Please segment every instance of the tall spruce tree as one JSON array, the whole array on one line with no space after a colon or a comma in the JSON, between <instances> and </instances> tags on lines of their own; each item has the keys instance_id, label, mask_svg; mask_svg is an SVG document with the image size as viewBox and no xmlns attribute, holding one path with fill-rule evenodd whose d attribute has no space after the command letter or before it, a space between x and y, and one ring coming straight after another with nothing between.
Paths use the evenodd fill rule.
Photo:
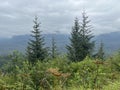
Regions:
<instances>
[{"instance_id":1,"label":"tall spruce tree","mask_svg":"<svg viewBox=\"0 0 120 90\"><path fill-rule=\"evenodd\" d=\"M88 17L84 11L82 14L82 22L80 24L80 31L81 43L82 53L81 60L84 59L88 54L88 56L92 56L92 52L94 47L94 41L91 39L94 37L91 30L92 28L92 26L88 23L90 23L90 19L89 21Z\"/></svg>"},{"instance_id":2,"label":"tall spruce tree","mask_svg":"<svg viewBox=\"0 0 120 90\"><path fill-rule=\"evenodd\" d=\"M34 21L33 19L34 24L33 29L31 33L33 33L31 35L32 39L30 39L29 43L28 41L27 54L28 60L33 64L38 60L43 61L45 59L47 52L45 47L44 46L44 39L41 34L40 27L40 23L38 22L38 18L36 15Z\"/></svg>"},{"instance_id":3,"label":"tall spruce tree","mask_svg":"<svg viewBox=\"0 0 120 90\"><path fill-rule=\"evenodd\" d=\"M81 51L80 44L80 32L79 34L80 27L78 18L76 18L74 22L74 26L72 27L72 31L70 41L71 42L70 45L67 45L67 51L68 49L67 55L70 60L75 61L79 60L80 56L80 52L78 51Z\"/></svg>"},{"instance_id":4,"label":"tall spruce tree","mask_svg":"<svg viewBox=\"0 0 120 90\"><path fill-rule=\"evenodd\" d=\"M73 25L70 41L70 45L67 45L67 48L68 52L67 54L68 58L72 61L76 61L74 62L79 61L85 60L84 59L87 55L91 55L91 52L94 46L94 42L90 40L94 37L93 36L91 33L91 26L89 25L90 21L88 19L88 15L87 17L84 11L82 14L82 21L80 24L79 21L76 17L75 21L74 26Z\"/></svg>"},{"instance_id":5,"label":"tall spruce tree","mask_svg":"<svg viewBox=\"0 0 120 90\"><path fill-rule=\"evenodd\" d=\"M104 46L102 42L100 44L99 50L98 48L97 58L103 60L104 60L104 53L105 55L104 50Z\"/></svg>"},{"instance_id":6,"label":"tall spruce tree","mask_svg":"<svg viewBox=\"0 0 120 90\"><path fill-rule=\"evenodd\" d=\"M57 48L54 36L52 37L52 41L51 52L51 56L52 58L56 58L57 56Z\"/></svg>"}]
</instances>

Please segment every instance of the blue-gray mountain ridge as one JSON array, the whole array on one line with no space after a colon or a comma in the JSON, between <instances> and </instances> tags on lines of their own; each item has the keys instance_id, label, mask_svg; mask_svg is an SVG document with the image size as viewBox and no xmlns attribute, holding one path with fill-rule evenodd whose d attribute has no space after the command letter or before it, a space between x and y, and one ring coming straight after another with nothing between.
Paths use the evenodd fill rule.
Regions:
<instances>
[{"instance_id":1,"label":"blue-gray mountain ridge","mask_svg":"<svg viewBox=\"0 0 120 90\"><path fill-rule=\"evenodd\" d=\"M31 37L29 36L31 35L17 35L19 36L14 36L11 38L1 38L0 41L0 54L7 54L15 50L17 50L21 52L25 53L25 50L27 46L27 43ZM117 50L119 50L120 46L120 32L111 32L113 33L102 34L94 37L95 42L96 44L96 48L98 48L101 41L102 42L104 43L104 48L107 53L111 53ZM66 48L65 48L68 43L69 45L69 39L70 35L66 34L43 34L43 35L45 39L45 44L47 47L51 47L51 43L52 37L54 37L56 42L57 48L58 46L58 51L62 53L65 53L66 52Z\"/></svg>"}]
</instances>

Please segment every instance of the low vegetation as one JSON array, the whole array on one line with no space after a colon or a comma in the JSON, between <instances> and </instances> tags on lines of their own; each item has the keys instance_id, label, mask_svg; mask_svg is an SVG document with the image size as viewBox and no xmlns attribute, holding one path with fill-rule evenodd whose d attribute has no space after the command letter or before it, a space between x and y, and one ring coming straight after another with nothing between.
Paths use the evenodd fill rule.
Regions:
<instances>
[{"instance_id":1,"label":"low vegetation","mask_svg":"<svg viewBox=\"0 0 120 90\"><path fill-rule=\"evenodd\" d=\"M10 62L2 66L0 72L0 90L120 90L120 59L120 55L119 53L109 58L104 61L103 60L93 59L89 57L86 57L83 61L79 62L72 62L65 57L67 56L62 57L60 56L54 59L47 59L42 62L40 61L33 65L28 62L28 60L22 60L26 58L24 58L19 54L14 54L14 55Z\"/></svg>"}]
</instances>

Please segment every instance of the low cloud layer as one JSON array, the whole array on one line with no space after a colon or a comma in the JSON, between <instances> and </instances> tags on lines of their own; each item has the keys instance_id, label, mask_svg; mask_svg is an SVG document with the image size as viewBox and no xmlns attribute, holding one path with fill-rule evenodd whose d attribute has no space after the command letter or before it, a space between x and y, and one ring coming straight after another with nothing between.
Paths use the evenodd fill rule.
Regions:
<instances>
[{"instance_id":1,"label":"low cloud layer","mask_svg":"<svg viewBox=\"0 0 120 90\"><path fill-rule=\"evenodd\" d=\"M120 4L118 0L108 0L110 1L104 0L0 0L0 36L3 37L10 37L14 35L25 34L29 34L32 29L34 16L37 15L38 15L41 23L41 29L43 32L44 33L52 33L56 32L63 33L70 33L72 25L73 25L74 19L76 17L80 18L81 16L81 12L84 10L86 10L88 16L91 21L91 24L94 28L93 33L96 34L108 33L110 32L119 31L120 27L120 17L119 6Z\"/></svg>"}]
</instances>

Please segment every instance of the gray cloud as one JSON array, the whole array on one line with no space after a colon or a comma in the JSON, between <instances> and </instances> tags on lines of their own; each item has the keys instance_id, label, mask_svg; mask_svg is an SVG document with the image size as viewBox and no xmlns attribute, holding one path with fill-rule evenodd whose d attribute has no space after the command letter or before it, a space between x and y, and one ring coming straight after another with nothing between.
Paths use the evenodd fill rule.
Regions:
<instances>
[{"instance_id":1,"label":"gray cloud","mask_svg":"<svg viewBox=\"0 0 120 90\"><path fill-rule=\"evenodd\" d=\"M0 0L0 36L3 37L7 36L9 37L13 35L25 34L30 33L30 32L32 29L34 16L37 15L38 15L41 23L41 28L44 33L52 33L56 31L58 31L62 33L70 33L72 25L73 25L74 19L77 16L79 19L81 16L81 11L85 9L91 21L91 26L92 24L94 28L93 33L96 34L106 33L110 32L119 31L120 27L119 22L120 24L120 17L119 6L120 4L118 0L109 0L109 2L106 0Z\"/></svg>"}]
</instances>

